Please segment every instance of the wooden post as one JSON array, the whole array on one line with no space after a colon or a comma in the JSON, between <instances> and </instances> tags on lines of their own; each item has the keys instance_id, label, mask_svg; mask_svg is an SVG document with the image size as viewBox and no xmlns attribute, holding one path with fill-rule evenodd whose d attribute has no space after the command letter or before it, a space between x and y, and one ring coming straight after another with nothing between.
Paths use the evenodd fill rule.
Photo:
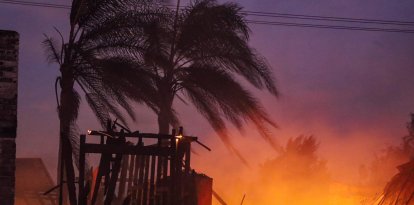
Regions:
<instances>
[{"instance_id":1,"label":"wooden post","mask_svg":"<svg viewBox=\"0 0 414 205\"><path fill-rule=\"evenodd\" d=\"M134 174L135 160L136 155L130 155L129 165L128 176L128 185L127 192L129 192L128 194L132 194L130 192L132 191L131 189L133 185L134 178Z\"/></svg>"},{"instance_id":2,"label":"wooden post","mask_svg":"<svg viewBox=\"0 0 414 205\"><path fill-rule=\"evenodd\" d=\"M144 180L144 169L146 161L145 156L140 156L141 160L139 167L139 171L138 186L138 199L137 197L138 204L141 204L142 202L142 195L143 187L142 187Z\"/></svg>"},{"instance_id":3,"label":"wooden post","mask_svg":"<svg viewBox=\"0 0 414 205\"><path fill-rule=\"evenodd\" d=\"M176 138L176 134L174 129L173 128L172 135L170 141L170 145L172 149L170 164L170 179L171 177L170 184L170 200L171 205L175 205L179 204L177 200L181 197L179 196L178 195L177 184L177 159Z\"/></svg>"},{"instance_id":4,"label":"wooden post","mask_svg":"<svg viewBox=\"0 0 414 205\"><path fill-rule=\"evenodd\" d=\"M149 170L150 166L149 161L150 156L148 155L146 155L145 158L145 166L143 167L144 171L143 186L143 197L142 202L143 200L143 205L148 205L148 195L149 177Z\"/></svg>"},{"instance_id":5,"label":"wooden post","mask_svg":"<svg viewBox=\"0 0 414 205\"><path fill-rule=\"evenodd\" d=\"M150 180L149 199L149 205L154 205L155 197L155 170L156 156L151 156L151 165L150 176Z\"/></svg>"},{"instance_id":6,"label":"wooden post","mask_svg":"<svg viewBox=\"0 0 414 205\"><path fill-rule=\"evenodd\" d=\"M95 205L100 189L100 185L102 180L103 174L104 174L109 170L110 162L110 154L102 154L102 156L99 164L98 171L97 175L94 189L92 199L92 205ZM106 181L109 178L105 178Z\"/></svg>"},{"instance_id":7,"label":"wooden post","mask_svg":"<svg viewBox=\"0 0 414 205\"><path fill-rule=\"evenodd\" d=\"M117 198L120 199L124 197L125 195L125 191L127 182L126 181L128 169L129 161L129 156L131 155L124 155L122 159L122 166L120 175L119 186ZM122 202L118 203L121 204L121 203Z\"/></svg>"},{"instance_id":8,"label":"wooden post","mask_svg":"<svg viewBox=\"0 0 414 205\"><path fill-rule=\"evenodd\" d=\"M78 201L79 205L86 205L87 199L85 188L84 180L85 168L85 160L84 145L86 141L86 136L84 135L80 135L80 141L79 160L79 188Z\"/></svg>"},{"instance_id":9,"label":"wooden post","mask_svg":"<svg viewBox=\"0 0 414 205\"><path fill-rule=\"evenodd\" d=\"M109 181L107 190L106 194L105 203L103 204L107 205L111 205L115 193L116 185L118 178L121 165L122 158L122 154L117 154L115 158L115 162L113 164L112 168L112 172L109 178L105 178L105 181ZM108 177L109 175L109 169L108 171Z\"/></svg>"},{"instance_id":10,"label":"wooden post","mask_svg":"<svg viewBox=\"0 0 414 205\"><path fill-rule=\"evenodd\" d=\"M163 162L162 159L164 159L160 156L157 156L157 166L156 177L156 181L155 183L159 186L156 186L156 195L155 193L156 204L159 205L157 204L161 205L161 197L162 195L159 189L161 176L162 172L162 166ZM161 140L159 137L158 140L157 147L160 148L161 146Z\"/></svg>"},{"instance_id":11,"label":"wooden post","mask_svg":"<svg viewBox=\"0 0 414 205\"><path fill-rule=\"evenodd\" d=\"M190 173L191 169L191 142L186 141L185 144L186 142L185 158L185 173L186 175Z\"/></svg>"},{"instance_id":12,"label":"wooden post","mask_svg":"<svg viewBox=\"0 0 414 205\"><path fill-rule=\"evenodd\" d=\"M139 171L140 161L142 160L140 155L135 155L135 161L133 177L132 182L133 183L131 195L132 195L132 200L135 201L137 200L137 196L139 189L138 177Z\"/></svg>"}]
</instances>

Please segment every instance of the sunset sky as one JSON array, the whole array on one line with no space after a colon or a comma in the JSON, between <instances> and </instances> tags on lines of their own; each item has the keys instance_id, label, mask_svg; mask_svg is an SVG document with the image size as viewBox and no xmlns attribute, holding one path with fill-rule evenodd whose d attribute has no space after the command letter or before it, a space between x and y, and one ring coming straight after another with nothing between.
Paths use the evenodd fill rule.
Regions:
<instances>
[{"instance_id":1,"label":"sunset sky","mask_svg":"<svg viewBox=\"0 0 414 205\"><path fill-rule=\"evenodd\" d=\"M328 161L328 167L333 170L343 170L336 172L339 179L342 172L355 171L361 163L366 163L382 148L390 144L398 144L401 137L406 134L406 123L410 120L409 113L414 111L414 34L303 28L260 25L251 24L250 28L252 32L250 44L267 59L272 68L281 96L277 99L265 92L253 90L272 119L276 121L280 128L271 130L276 140L283 144L287 139L301 135L314 135L320 143L320 156ZM54 26L66 34L68 27L68 10L12 5L0 3L0 30L14 30L20 33L17 157L42 157L51 173L55 176L58 144L58 122L54 92L54 82L58 72L58 65L48 64L41 43L44 38L43 34L57 37ZM294 0L269 0L251 1L237 1L245 10L313 15L405 21L414 21L414 1L358 0L316 0L312 1ZM197 136L214 150L210 153L198 148L200 156L195 156L195 166L214 177L231 167L243 172L249 172L237 159L227 151L207 123L199 116L194 114L195 109L177 103L182 123L187 134ZM244 133L232 132L233 141L254 167L277 154L248 126ZM156 117L143 106L136 106L137 122L130 124L131 129L147 132L157 132ZM88 128L99 129L98 123L83 103L78 123L80 133L85 133ZM299 20L279 19L274 18L265 20L326 24L325 22ZM385 25L366 25L335 22L334 25L385 27ZM217 162L223 155L230 159L213 167L208 164ZM55 0L48 2L69 5L70 0ZM414 30L414 26L400 26L402 28Z\"/></svg>"}]
</instances>

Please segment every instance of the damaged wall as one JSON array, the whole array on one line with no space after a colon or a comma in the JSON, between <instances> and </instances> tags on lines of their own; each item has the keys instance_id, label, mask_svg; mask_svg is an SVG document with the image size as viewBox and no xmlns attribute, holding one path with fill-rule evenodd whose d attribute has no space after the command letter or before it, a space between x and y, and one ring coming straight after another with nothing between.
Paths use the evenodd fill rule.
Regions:
<instances>
[{"instance_id":1,"label":"damaged wall","mask_svg":"<svg viewBox=\"0 0 414 205\"><path fill-rule=\"evenodd\" d=\"M0 205L14 205L15 181L15 168L16 148L15 137L16 139L17 116L17 78L18 54L19 34L14 31L8 31L0 30Z\"/></svg>"}]
</instances>

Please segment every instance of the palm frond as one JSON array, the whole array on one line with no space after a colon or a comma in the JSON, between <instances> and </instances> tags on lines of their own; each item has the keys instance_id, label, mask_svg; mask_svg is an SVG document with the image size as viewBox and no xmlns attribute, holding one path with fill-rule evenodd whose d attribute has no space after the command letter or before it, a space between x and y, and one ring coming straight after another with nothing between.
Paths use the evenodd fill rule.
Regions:
<instances>
[{"instance_id":1,"label":"palm frond","mask_svg":"<svg viewBox=\"0 0 414 205\"><path fill-rule=\"evenodd\" d=\"M88 95L93 96L94 96L92 100L96 100L96 107L97 109L98 105L102 106L105 110L105 112L107 112L113 115L118 119L124 124L126 125L127 123L121 112L116 105L116 104L112 98L106 93L105 92L101 84L97 81L91 81L86 80L85 76L82 77L78 79L78 80L80 84L85 87L88 91ZM100 116L99 115L98 118L102 124L104 129L105 127L106 122L103 122ZM100 115L104 115L102 112ZM99 111L98 109L95 111Z\"/></svg>"},{"instance_id":2,"label":"palm frond","mask_svg":"<svg viewBox=\"0 0 414 205\"><path fill-rule=\"evenodd\" d=\"M77 19L80 15L80 10L82 6L82 2L85 2L85 0L73 0L72 2L70 16L70 21L71 25L72 25L76 24L77 20Z\"/></svg>"},{"instance_id":3,"label":"palm frond","mask_svg":"<svg viewBox=\"0 0 414 205\"><path fill-rule=\"evenodd\" d=\"M44 34L45 39L43 40L42 44L45 50L46 56L47 54L47 59L49 63L56 63L60 65L62 64L61 57L62 59L61 53L62 55L62 51L58 49L60 47L56 41L56 40Z\"/></svg>"},{"instance_id":4,"label":"palm frond","mask_svg":"<svg viewBox=\"0 0 414 205\"><path fill-rule=\"evenodd\" d=\"M246 166L250 168L252 167L250 165L246 158L242 155L238 148L235 147L231 140L231 137L226 133L228 132L220 131L215 131L219 134L218 135L224 144L232 153L236 155L237 158Z\"/></svg>"},{"instance_id":5,"label":"palm frond","mask_svg":"<svg viewBox=\"0 0 414 205\"><path fill-rule=\"evenodd\" d=\"M101 102L101 99L92 93L86 93L85 96L85 98L88 104L94 113L103 128L105 128L107 123L108 119L110 119L109 113L104 104L104 103Z\"/></svg>"},{"instance_id":6,"label":"palm frond","mask_svg":"<svg viewBox=\"0 0 414 205\"><path fill-rule=\"evenodd\" d=\"M226 147L241 160L244 165L249 166L249 164L239 151L235 148L228 135L226 126L224 120L220 116L220 112L218 109L210 99L211 98L206 98L205 93L198 89L193 87L188 87L185 91L186 94L190 99L197 109L207 120L212 127L216 132Z\"/></svg>"},{"instance_id":7,"label":"palm frond","mask_svg":"<svg viewBox=\"0 0 414 205\"><path fill-rule=\"evenodd\" d=\"M270 69L264 58L257 54L255 50L248 45L249 33L249 29L243 16L240 12L241 8L236 4L231 3L218 5L216 1L210 0L206 0L198 2L186 12L180 25L180 33L177 45L178 55L183 56L180 60L186 62L211 64L222 69L227 72L232 72L240 75L250 82L251 84L260 89L264 88L277 97L278 93Z\"/></svg>"},{"instance_id":8,"label":"palm frond","mask_svg":"<svg viewBox=\"0 0 414 205\"><path fill-rule=\"evenodd\" d=\"M155 90L151 85L151 78L144 76L149 75L145 69L141 69L131 62L125 59L115 58L110 58L106 59L88 59L88 63L77 69L80 82L89 93L93 93L95 95L94 99L100 101L100 107L103 107L116 117L120 119L123 123L126 123L124 118L116 107L116 104L120 105L130 116L133 119L135 119L134 112L130 104L129 99L144 103L156 110L156 107L153 102L154 102ZM137 87L137 82L142 83L142 86Z\"/></svg>"},{"instance_id":9,"label":"palm frond","mask_svg":"<svg viewBox=\"0 0 414 205\"><path fill-rule=\"evenodd\" d=\"M79 159L80 150L80 146L79 141L80 143L79 136L78 128L75 123L72 123L70 127L70 129L68 134L72 148L72 154L74 159ZM74 160L75 162L76 167L79 168L79 160Z\"/></svg>"},{"instance_id":10,"label":"palm frond","mask_svg":"<svg viewBox=\"0 0 414 205\"><path fill-rule=\"evenodd\" d=\"M274 149L279 150L279 146L273 139L267 128L267 124L273 127L277 127L275 123L270 119L261 107L259 102L246 90L227 73L219 69L206 65L194 65L186 69L185 70L186 74L182 81L183 92L190 96L194 104L200 104L200 102L195 101L194 98L197 97L204 103L209 103L204 106L196 106L201 113L206 112L217 117L205 116L208 121L216 121L224 124L224 121L218 116L223 116L240 130L245 122L252 122L256 127L261 135ZM216 129L220 128L219 131L226 128L222 125L213 125ZM193 96L195 92L198 96Z\"/></svg>"},{"instance_id":11,"label":"palm frond","mask_svg":"<svg viewBox=\"0 0 414 205\"><path fill-rule=\"evenodd\" d=\"M110 96L128 112L132 118L133 111L129 104L128 99L131 99L137 102L143 103L152 108L156 108L155 101L156 95L155 84L152 73L146 68L127 59L117 58L108 58L106 59L100 59L94 62L95 68L99 68L99 72L95 72L96 78L91 78L88 80L94 80L101 84L105 92ZM84 72L83 75L87 76L90 75Z\"/></svg>"}]
</instances>

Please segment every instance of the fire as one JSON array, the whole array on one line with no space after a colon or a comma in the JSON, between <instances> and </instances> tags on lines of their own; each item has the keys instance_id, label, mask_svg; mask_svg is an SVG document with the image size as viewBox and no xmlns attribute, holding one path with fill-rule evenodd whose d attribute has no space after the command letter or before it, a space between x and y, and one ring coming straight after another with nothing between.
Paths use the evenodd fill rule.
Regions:
<instances>
[{"instance_id":1,"label":"fire","mask_svg":"<svg viewBox=\"0 0 414 205\"><path fill-rule=\"evenodd\" d=\"M361 166L360 160L362 151L355 149L356 145L366 148L370 147L369 142L360 142L362 137L358 134L353 138L348 139L348 143L340 142L323 141L316 137L298 137L288 138L284 143L284 153L277 154L258 138L244 138L240 137L235 140L236 147L242 147L245 158L250 162L257 162L249 168L240 163L219 141L210 140L207 142L214 150L210 153L200 151L200 155L195 155L192 164L196 171L201 171L213 178L213 188L223 199L228 204L240 204L245 193L244 205L355 205L372 205L379 197L386 182L394 173L383 174L384 182L380 183L371 183L369 179L376 179L369 169L374 156L365 161L365 166ZM326 156L326 147L320 150L320 146L325 142L330 146L346 146L354 148L346 153L340 153L328 152ZM340 157L348 157L358 162L334 160ZM217 200L213 200L213 205L222 205ZM331 158L325 160L329 154Z\"/></svg>"},{"instance_id":2,"label":"fire","mask_svg":"<svg viewBox=\"0 0 414 205\"><path fill-rule=\"evenodd\" d=\"M176 140L176 143L178 143L180 139L181 140L183 137L184 136L180 134L180 135L175 136Z\"/></svg>"}]
</instances>

